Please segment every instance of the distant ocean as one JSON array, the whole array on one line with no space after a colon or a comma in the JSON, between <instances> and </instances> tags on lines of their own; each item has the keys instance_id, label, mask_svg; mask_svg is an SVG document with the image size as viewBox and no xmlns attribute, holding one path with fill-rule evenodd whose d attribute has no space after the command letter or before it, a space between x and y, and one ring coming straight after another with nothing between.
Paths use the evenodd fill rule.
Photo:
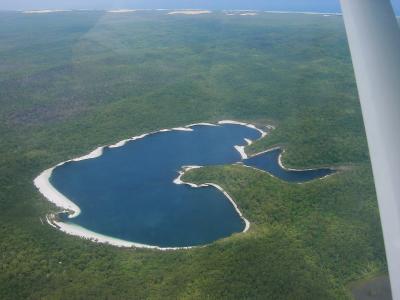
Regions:
<instances>
[{"instance_id":1,"label":"distant ocean","mask_svg":"<svg viewBox=\"0 0 400 300\"><path fill-rule=\"evenodd\" d=\"M194 8L217 9L238 9L261 10L292 11L313 12L319 12L340 13L341 11L339 0L201 0L152 0L143 5L150 6L157 6L168 8ZM392 0L392 3L398 16L400 13L400 0Z\"/></svg>"},{"instance_id":2,"label":"distant ocean","mask_svg":"<svg viewBox=\"0 0 400 300\"><path fill-rule=\"evenodd\" d=\"M40 9L113 9L127 8L150 9L167 8L171 9L194 8L221 10L239 9L260 10L295 11L323 12L336 13L341 12L339 0L149 0L145 1L141 0L62 0L55 1L51 0L21 0L17 1L13 0L0 0L0 10L17 10ZM400 0L391 0L397 15L400 15Z\"/></svg>"}]
</instances>

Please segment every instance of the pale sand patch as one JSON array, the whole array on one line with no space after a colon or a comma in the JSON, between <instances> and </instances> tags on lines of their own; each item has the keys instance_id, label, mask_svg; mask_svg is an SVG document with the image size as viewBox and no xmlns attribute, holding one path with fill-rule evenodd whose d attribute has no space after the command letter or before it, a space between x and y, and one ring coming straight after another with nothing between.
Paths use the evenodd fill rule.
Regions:
<instances>
[{"instance_id":1,"label":"pale sand patch","mask_svg":"<svg viewBox=\"0 0 400 300\"><path fill-rule=\"evenodd\" d=\"M222 120L217 123L219 124L231 124L242 125L246 126L247 123L237 121L231 120Z\"/></svg>"},{"instance_id":2,"label":"pale sand patch","mask_svg":"<svg viewBox=\"0 0 400 300\"><path fill-rule=\"evenodd\" d=\"M265 13L283 14L298 14L311 15L315 15L332 16L340 16L343 14L339 13L335 13L317 12L309 12L303 11L305 12L299 11L265 11Z\"/></svg>"},{"instance_id":3,"label":"pale sand patch","mask_svg":"<svg viewBox=\"0 0 400 300\"><path fill-rule=\"evenodd\" d=\"M110 148L116 148L124 146L127 142L136 140L141 139L145 137L150 134L144 134L137 136L127 139L120 141L115 144L108 146Z\"/></svg>"},{"instance_id":4,"label":"pale sand patch","mask_svg":"<svg viewBox=\"0 0 400 300\"><path fill-rule=\"evenodd\" d=\"M63 222L59 222L54 219L54 216L46 216L47 222L53 227L61 231L70 235L75 236L98 243L102 243L112 245L118 247L122 247L129 248L133 247L140 248L154 249L163 251L172 250L190 249L194 247L161 247L132 242L108 236L92 231L80 226L75 224L71 224ZM200 245L195 247L201 247Z\"/></svg>"},{"instance_id":5,"label":"pale sand patch","mask_svg":"<svg viewBox=\"0 0 400 300\"><path fill-rule=\"evenodd\" d=\"M252 140L245 138L245 140L248 146L249 146L254 142Z\"/></svg>"},{"instance_id":6,"label":"pale sand patch","mask_svg":"<svg viewBox=\"0 0 400 300\"><path fill-rule=\"evenodd\" d=\"M24 11L21 13L28 14L44 14L48 13L65 12L69 12L72 10L30 10L28 11Z\"/></svg>"},{"instance_id":7,"label":"pale sand patch","mask_svg":"<svg viewBox=\"0 0 400 300\"><path fill-rule=\"evenodd\" d=\"M237 145L233 147L239 152L239 153L242 159L247 159L248 157L246 153L245 152L245 146L239 146Z\"/></svg>"},{"instance_id":8,"label":"pale sand patch","mask_svg":"<svg viewBox=\"0 0 400 300\"><path fill-rule=\"evenodd\" d=\"M267 128L270 130L275 130L276 129L275 126L271 125L266 125L266 129Z\"/></svg>"},{"instance_id":9,"label":"pale sand patch","mask_svg":"<svg viewBox=\"0 0 400 300\"><path fill-rule=\"evenodd\" d=\"M172 130L179 131L186 131L190 132L194 130L192 128L184 127L175 127L177 128L173 128Z\"/></svg>"},{"instance_id":10,"label":"pale sand patch","mask_svg":"<svg viewBox=\"0 0 400 300\"><path fill-rule=\"evenodd\" d=\"M260 139L265 137L267 134L266 132L256 127L255 125L247 123L231 120L221 120L223 121L219 121L218 124L233 124L242 125L256 130L260 132L262 136L261 137ZM274 129L274 127L269 125L270 126L266 126L270 129Z\"/></svg>"},{"instance_id":11,"label":"pale sand patch","mask_svg":"<svg viewBox=\"0 0 400 300\"><path fill-rule=\"evenodd\" d=\"M81 211L79 207L69 199L62 194L51 185L49 180L55 167L46 170L41 173L34 181L35 185L43 196L58 207L65 209L73 213L68 218L73 218L79 215Z\"/></svg>"},{"instance_id":12,"label":"pale sand patch","mask_svg":"<svg viewBox=\"0 0 400 300\"><path fill-rule=\"evenodd\" d=\"M256 13L241 13L240 16L255 16L259 14Z\"/></svg>"},{"instance_id":13,"label":"pale sand patch","mask_svg":"<svg viewBox=\"0 0 400 300\"><path fill-rule=\"evenodd\" d=\"M225 15L230 16L255 16L259 14L257 11L239 10L235 10L231 11L224 11Z\"/></svg>"},{"instance_id":14,"label":"pale sand patch","mask_svg":"<svg viewBox=\"0 0 400 300\"><path fill-rule=\"evenodd\" d=\"M217 125L209 123L193 123L195 124L191 124L184 127L178 127L171 129L162 129L158 131L151 132L146 134L144 134L126 139L120 141L115 144L108 146L110 148L116 148L124 146L127 142L136 140L141 139L151 134L154 134L160 132L167 132L172 130L181 131L192 131L194 130L190 127L197 126L217 126Z\"/></svg>"},{"instance_id":15,"label":"pale sand patch","mask_svg":"<svg viewBox=\"0 0 400 300\"><path fill-rule=\"evenodd\" d=\"M211 11L207 10L179 10L177 11L173 11L168 13L168 15L182 14L187 15L193 15L208 14L212 13Z\"/></svg>"},{"instance_id":16,"label":"pale sand patch","mask_svg":"<svg viewBox=\"0 0 400 300\"><path fill-rule=\"evenodd\" d=\"M201 126L218 126L218 125L210 123L206 123L204 122L202 123L196 123L187 125L186 127Z\"/></svg>"},{"instance_id":17,"label":"pale sand patch","mask_svg":"<svg viewBox=\"0 0 400 300\"><path fill-rule=\"evenodd\" d=\"M186 172L193 169L201 168L203 166L184 166L182 167L183 171L179 171L179 176L173 180L173 183L176 184L180 185L181 184L186 184L192 187L198 187L197 185L190 183L186 183L181 180L181 178L184 174Z\"/></svg>"},{"instance_id":18,"label":"pale sand patch","mask_svg":"<svg viewBox=\"0 0 400 300\"><path fill-rule=\"evenodd\" d=\"M264 138L267 134L266 132L256 127L255 125L247 123L237 121L229 120L221 120L223 121L219 121L218 124L233 124L245 126L251 128L260 132L262 134L261 135L260 139ZM242 159L247 159L248 157L245 151L246 146L238 145L237 145L233 147L238 151L241 156ZM245 139L247 145L251 145L253 141L249 140L250 139Z\"/></svg>"},{"instance_id":19,"label":"pale sand patch","mask_svg":"<svg viewBox=\"0 0 400 300\"><path fill-rule=\"evenodd\" d=\"M130 9L120 9L116 10L112 10L106 11L109 13L126 13L135 12L138 10Z\"/></svg>"},{"instance_id":20,"label":"pale sand patch","mask_svg":"<svg viewBox=\"0 0 400 300\"><path fill-rule=\"evenodd\" d=\"M77 217L81 212L80 208L76 204L66 197L51 185L50 180L53 171L56 167L61 166L68 162L75 161L80 161L100 157L103 153L103 147L99 147L87 155L70 160L60 163L55 166L44 171L34 180L34 184L38 189L43 196L58 207L65 209L72 213L67 217L72 218Z\"/></svg>"},{"instance_id":21,"label":"pale sand patch","mask_svg":"<svg viewBox=\"0 0 400 300\"><path fill-rule=\"evenodd\" d=\"M104 146L97 148L88 154L81 157L76 158L71 161L80 161L90 159L96 158L101 156L103 153Z\"/></svg>"}]
</instances>

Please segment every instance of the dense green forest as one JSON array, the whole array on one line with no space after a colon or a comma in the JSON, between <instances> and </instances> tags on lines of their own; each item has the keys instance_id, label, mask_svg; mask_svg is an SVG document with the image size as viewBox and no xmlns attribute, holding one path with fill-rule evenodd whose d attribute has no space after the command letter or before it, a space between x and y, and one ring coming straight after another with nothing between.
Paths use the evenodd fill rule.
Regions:
<instances>
[{"instance_id":1,"label":"dense green forest","mask_svg":"<svg viewBox=\"0 0 400 300\"><path fill-rule=\"evenodd\" d=\"M0 299L177 299L347 299L351 297L347 288L348 282L387 271L379 217L359 103L342 18L337 16L264 14L256 16L229 16L221 12L196 16L168 15L164 12L139 12L128 14L83 11L34 15L11 12L0 12ZM262 127L272 123L277 128L246 151L253 153L278 145L287 148L282 162L291 167L337 166L340 171L333 176L302 185L285 183L261 172L239 166L216 166L191 171L185 175L185 181L218 183L231 194L251 224L250 230L197 249L164 252L139 249L124 249L97 244L67 235L41 222L49 211L58 211L39 194L32 181L43 170L57 163L86 153L100 145L110 144L128 137L158 129L180 126L196 122L213 122L224 119L249 121Z\"/></svg>"}]
</instances>

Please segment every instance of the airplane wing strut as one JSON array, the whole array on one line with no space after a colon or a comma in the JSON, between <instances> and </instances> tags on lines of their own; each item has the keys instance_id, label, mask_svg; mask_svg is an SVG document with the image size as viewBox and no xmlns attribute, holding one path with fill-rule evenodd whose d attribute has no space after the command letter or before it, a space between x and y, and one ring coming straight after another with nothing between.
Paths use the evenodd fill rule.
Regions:
<instances>
[{"instance_id":1,"label":"airplane wing strut","mask_svg":"<svg viewBox=\"0 0 400 300\"><path fill-rule=\"evenodd\" d=\"M342 9L359 93L376 188L384 238L392 291L393 300L400 300L400 29L389 0L341 0Z\"/></svg>"}]
</instances>

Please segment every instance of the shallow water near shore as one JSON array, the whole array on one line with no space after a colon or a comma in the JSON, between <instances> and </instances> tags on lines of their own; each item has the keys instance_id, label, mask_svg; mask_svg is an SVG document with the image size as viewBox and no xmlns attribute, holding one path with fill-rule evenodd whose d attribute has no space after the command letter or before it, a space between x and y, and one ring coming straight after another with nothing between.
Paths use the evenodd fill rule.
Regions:
<instances>
[{"instance_id":1,"label":"shallow water near shore","mask_svg":"<svg viewBox=\"0 0 400 300\"><path fill-rule=\"evenodd\" d=\"M242 161L241 155L233 146L246 144L245 139L256 141L261 137L261 132L243 125L233 124L224 124L219 126L192 126L192 131L176 130L149 135L116 148L105 147L102 155L96 158L78 161L71 161L55 168L49 181L52 185L81 209L81 213L75 218L69 219L66 214L60 214L61 220L66 223L75 224L102 235L142 244L161 247L186 247L204 245L242 231L246 228L245 220L222 192L212 186L197 188L173 183L183 166L193 165L204 166L230 164ZM272 151L244 161L253 167L259 168L287 181L305 181L328 175L323 172L319 173L314 170L298 172L284 171L279 165L277 152Z\"/></svg>"}]
</instances>

